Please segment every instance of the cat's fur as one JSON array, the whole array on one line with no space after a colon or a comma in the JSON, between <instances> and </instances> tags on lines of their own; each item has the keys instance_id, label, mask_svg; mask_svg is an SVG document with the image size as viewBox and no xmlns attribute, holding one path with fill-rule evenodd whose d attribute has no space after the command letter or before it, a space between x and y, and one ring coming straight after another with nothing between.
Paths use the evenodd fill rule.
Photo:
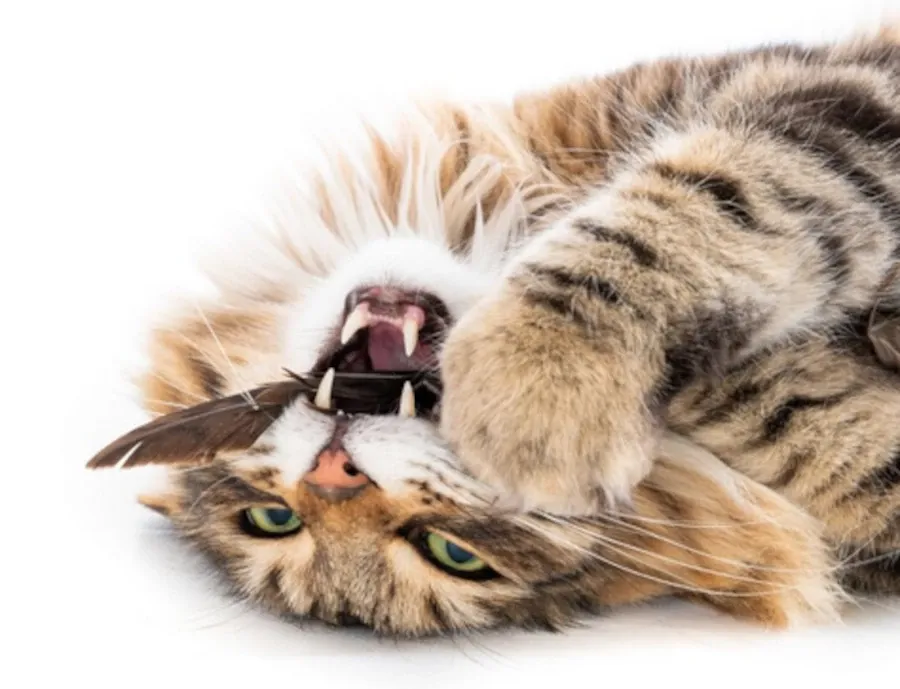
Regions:
<instances>
[{"instance_id":1,"label":"cat's fur","mask_svg":"<svg viewBox=\"0 0 900 689\"><path fill-rule=\"evenodd\" d=\"M284 377L283 368L309 371L338 337L348 292L373 283L432 293L445 302L453 323L442 351L441 437L428 419L353 416L340 433L355 463L378 484L337 505L318 499L299 481L340 423L303 400L292 405L250 451L219 457L211 465L174 471L169 491L145 498L218 562L238 591L278 611L333 621L357 620L383 631L412 634L513 623L557 627L582 612L673 592L699 598L741 616L779 625L835 612L843 586L874 592L900 591L900 377L879 363L864 333L871 311L898 308L897 287L882 293L900 245L900 33L887 29L875 37L818 47L778 46L713 58L662 61L519 99L509 108L436 107L398 127L398 137L372 131L367 148L332 157L319 173L310 200L293 204L267 249L215 270L220 299L166 321L152 339L153 370L142 382L148 408L157 414ZM455 537L503 575L486 583L456 579L430 565L403 534L426 525ZM289 504L308 524L296 537L256 540L237 530L237 513L255 503ZM503 505L591 518L579 520L496 511Z\"/></svg>"}]
</instances>

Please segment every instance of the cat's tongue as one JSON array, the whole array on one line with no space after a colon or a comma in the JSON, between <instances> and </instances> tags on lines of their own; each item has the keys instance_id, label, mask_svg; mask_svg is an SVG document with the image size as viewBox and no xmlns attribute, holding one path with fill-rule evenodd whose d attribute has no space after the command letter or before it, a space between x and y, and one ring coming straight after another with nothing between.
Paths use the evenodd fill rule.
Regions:
<instances>
[{"instance_id":1,"label":"cat's tongue","mask_svg":"<svg viewBox=\"0 0 900 689\"><path fill-rule=\"evenodd\" d=\"M408 371L417 370L425 364L430 354L430 347L420 344L416 348L411 357L405 356L403 332L391 323L382 322L372 324L368 330L368 354L373 371Z\"/></svg>"}]
</instances>

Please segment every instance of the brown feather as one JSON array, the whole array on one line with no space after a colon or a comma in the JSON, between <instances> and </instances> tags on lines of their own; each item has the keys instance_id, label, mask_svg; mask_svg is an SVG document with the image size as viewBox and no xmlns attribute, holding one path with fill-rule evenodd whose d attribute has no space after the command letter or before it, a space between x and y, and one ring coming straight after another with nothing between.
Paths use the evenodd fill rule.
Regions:
<instances>
[{"instance_id":1,"label":"brown feather","mask_svg":"<svg viewBox=\"0 0 900 689\"><path fill-rule=\"evenodd\" d=\"M127 433L111 443L93 457L87 465L91 469L112 467L127 468L150 464L191 465L209 463L221 451L235 451L248 449L266 431L299 395L309 390L308 384L298 380L289 380L260 387L241 394L210 401L160 417ZM248 397L254 399L255 405L250 404Z\"/></svg>"},{"instance_id":2,"label":"brown feather","mask_svg":"<svg viewBox=\"0 0 900 689\"><path fill-rule=\"evenodd\" d=\"M115 467L126 468L150 464L195 465L210 463L219 452L247 450L301 394L315 395L322 374L300 376L288 371L289 380L273 383L235 395L209 401L159 417L118 438L93 457L87 465L89 469ZM332 395L333 408L349 414L396 414L404 381L411 380L416 391L417 409L426 415L436 408L440 390L440 381L436 376L410 372L401 373L338 374L335 380ZM321 413L336 413L323 409Z\"/></svg>"}]
</instances>

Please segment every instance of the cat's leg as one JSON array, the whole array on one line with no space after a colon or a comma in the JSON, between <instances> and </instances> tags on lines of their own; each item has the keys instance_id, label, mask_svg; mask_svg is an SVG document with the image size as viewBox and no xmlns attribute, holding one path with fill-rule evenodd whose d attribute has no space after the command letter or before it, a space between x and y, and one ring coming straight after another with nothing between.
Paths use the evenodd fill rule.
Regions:
<instances>
[{"instance_id":1,"label":"cat's leg","mask_svg":"<svg viewBox=\"0 0 900 689\"><path fill-rule=\"evenodd\" d=\"M612 176L610 187L598 190L514 258L501 285L465 316L451 333L442 355L444 377L443 430L472 471L518 496L524 508L540 507L561 513L589 513L605 501L624 498L650 468L661 412L671 395L696 377L712 375L797 333L842 325L851 312L867 309L892 262L897 239L888 214L859 183L856 167L833 168L834 159L767 136L721 127L702 127L668 136Z\"/></svg>"}]
</instances>

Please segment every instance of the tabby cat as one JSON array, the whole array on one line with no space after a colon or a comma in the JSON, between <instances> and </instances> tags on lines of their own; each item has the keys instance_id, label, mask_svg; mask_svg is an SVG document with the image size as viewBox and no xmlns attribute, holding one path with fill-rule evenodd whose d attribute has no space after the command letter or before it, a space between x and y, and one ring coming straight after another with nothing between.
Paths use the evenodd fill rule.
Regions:
<instances>
[{"instance_id":1,"label":"tabby cat","mask_svg":"<svg viewBox=\"0 0 900 689\"><path fill-rule=\"evenodd\" d=\"M511 106L428 105L390 130L369 129L365 147L331 152L304 196L275 219L276 232L212 271L219 298L170 317L152 336L152 369L141 383L147 408L160 418L99 456L94 465L170 464L169 488L141 498L209 556L238 593L278 613L411 635L508 625L559 629L588 612L675 593L773 627L834 617L855 592L900 593L900 389L896 372L881 364L866 334L871 320L900 308L900 283L889 280L900 245L900 32L889 27L876 35L815 47L780 45L714 57L660 61L517 99Z\"/></svg>"}]
</instances>

